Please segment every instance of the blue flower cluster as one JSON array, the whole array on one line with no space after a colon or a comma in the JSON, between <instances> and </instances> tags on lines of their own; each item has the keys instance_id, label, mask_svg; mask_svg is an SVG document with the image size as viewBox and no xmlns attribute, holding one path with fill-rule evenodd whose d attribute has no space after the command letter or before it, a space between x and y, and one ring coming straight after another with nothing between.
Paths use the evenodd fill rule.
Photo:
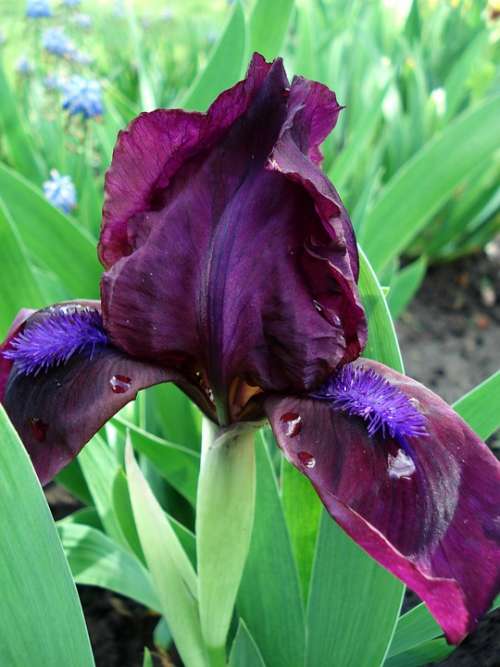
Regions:
<instances>
[{"instance_id":1,"label":"blue flower cluster","mask_svg":"<svg viewBox=\"0 0 500 667\"><path fill-rule=\"evenodd\" d=\"M47 52L57 56L62 57L70 55L75 49L74 45L64 32L63 28L59 27L52 27L45 30L42 36L42 46Z\"/></svg>"},{"instance_id":2,"label":"blue flower cluster","mask_svg":"<svg viewBox=\"0 0 500 667\"><path fill-rule=\"evenodd\" d=\"M30 18L46 18L52 16L52 12L50 4L47 0L28 0L26 8L26 16Z\"/></svg>"},{"instance_id":3,"label":"blue flower cluster","mask_svg":"<svg viewBox=\"0 0 500 667\"><path fill-rule=\"evenodd\" d=\"M45 197L52 205L67 214L76 207L76 190L70 176L61 176L58 171L54 169L50 173L51 178L43 183L43 189Z\"/></svg>"},{"instance_id":4,"label":"blue flower cluster","mask_svg":"<svg viewBox=\"0 0 500 667\"><path fill-rule=\"evenodd\" d=\"M101 115L104 110L102 99L101 87L98 81L84 78L78 75L73 75L63 87L63 99L62 106L71 115L82 115L85 119Z\"/></svg>"}]
</instances>

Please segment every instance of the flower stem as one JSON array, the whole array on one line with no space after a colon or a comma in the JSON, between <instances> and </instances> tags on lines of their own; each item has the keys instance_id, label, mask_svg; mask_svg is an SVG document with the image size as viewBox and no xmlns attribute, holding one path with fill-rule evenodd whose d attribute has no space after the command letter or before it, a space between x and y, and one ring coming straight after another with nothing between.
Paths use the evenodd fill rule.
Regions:
<instances>
[{"instance_id":1,"label":"flower stem","mask_svg":"<svg viewBox=\"0 0 500 667\"><path fill-rule=\"evenodd\" d=\"M254 515L255 491L254 431L250 426L238 425L229 429L220 429L208 419L204 419L202 434L202 450L197 500L196 529L200 617L203 636L210 653L211 667L222 667L225 663L225 643L233 612L236 597L249 547Z\"/></svg>"}]
</instances>

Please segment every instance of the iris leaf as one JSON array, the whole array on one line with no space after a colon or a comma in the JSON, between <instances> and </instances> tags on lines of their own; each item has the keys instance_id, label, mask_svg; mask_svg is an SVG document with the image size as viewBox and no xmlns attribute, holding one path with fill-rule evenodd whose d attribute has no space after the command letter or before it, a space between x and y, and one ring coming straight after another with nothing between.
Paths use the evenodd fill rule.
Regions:
<instances>
[{"instance_id":1,"label":"iris leaf","mask_svg":"<svg viewBox=\"0 0 500 667\"><path fill-rule=\"evenodd\" d=\"M144 649L143 666L144 667L154 667L151 654L149 650L146 648Z\"/></svg>"},{"instance_id":2,"label":"iris leaf","mask_svg":"<svg viewBox=\"0 0 500 667\"><path fill-rule=\"evenodd\" d=\"M126 469L134 517L143 550L160 603L161 610L165 617L183 661L191 667L207 667L207 658L202 638L197 601L197 580L195 572L170 523L159 505L134 459L130 441L126 449Z\"/></svg>"},{"instance_id":3,"label":"iris leaf","mask_svg":"<svg viewBox=\"0 0 500 667\"><path fill-rule=\"evenodd\" d=\"M179 106L189 110L205 111L219 93L235 84L241 76L246 42L246 31L245 18L241 3L237 0L230 18L218 42L214 47L205 66L201 71Z\"/></svg>"},{"instance_id":4,"label":"iris leaf","mask_svg":"<svg viewBox=\"0 0 500 667\"><path fill-rule=\"evenodd\" d=\"M120 525L114 512L112 495L113 483L119 468L119 464L110 447L100 436L96 435L82 451L78 458L81 468L101 521L108 535L123 546L127 546L127 542L122 532Z\"/></svg>"},{"instance_id":5,"label":"iris leaf","mask_svg":"<svg viewBox=\"0 0 500 667\"><path fill-rule=\"evenodd\" d=\"M15 316L22 307L37 308L43 306L45 301L43 293L35 279L23 242L2 199L0 197L0 261L4 278L1 282L0 291L0 297L2 306L0 310L0 333L5 334L9 328Z\"/></svg>"},{"instance_id":6,"label":"iris leaf","mask_svg":"<svg viewBox=\"0 0 500 667\"><path fill-rule=\"evenodd\" d=\"M403 363L394 327L382 289L374 272L364 252L359 247L360 259L360 266L359 289L361 298L365 308L368 325L368 343L364 351L364 356L381 362L403 373Z\"/></svg>"},{"instance_id":7,"label":"iris leaf","mask_svg":"<svg viewBox=\"0 0 500 667\"><path fill-rule=\"evenodd\" d=\"M376 129L382 118L382 102L387 92L388 84L381 89L371 105L364 109L354 127L350 130L348 143L340 153L334 157L333 163L328 175L342 195L348 183L351 176L356 170L360 158L365 154L372 139Z\"/></svg>"},{"instance_id":8,"label":"iris leaf","mask_svg":"<svg viewBox=\"0 0 500 667\"><path fill-rule=\"evenodd\" d=\"M336 524L327 513L323 510L311 582L308 609L308 637L306 667L313 667L335 663L335 667L373 667L382 664L393 632L401 604L403 585L367 555Z\"/></svg>"},{"instance_id":9,"label":"iris leaf","mask_svg":"<svg viewBox=\"0 0 500 667\"><path fill-rule=\"evenodd\" d=\"M444 117L447 122L453 117L467 96L469 89L468 82L473 71L481 59L488 44L489 31L481 31L477 35L470 43L460 56L456 60L447 77L444 86L446 97L445 96L446 104Z\"/></svg>"},{"instance_id":10,"label":"iris leaf","mask_svg":"<svg viewBox=\"0 0 500 667\"><path fill-rule=\"evenodd\" d=\"M256 509L251 544L237 600L238 611L258 646L266 664L276 667L287 667L304 664L304 613L297 570L293 555L290 538L286 524L271 459L261 432L256 444L257 485L256 490Z\"/></svg>"},{"instance_id":11,"label":"iris leaf","mask_svg":"<svg viewBox=\"0 0 500 667\"><path fill-rule=\"evenodd\" d=\"M112 488L112 504L115 516L122 532L131 550L141 562L144 562L144 556L134 520L127 480L124 472L121 468L117 471Z\"/></svg>"},{"instance_id":12,"label":"iris leaf","mask_svg":"<svg viewBox=\"0 0 500 667\"><path fill-rule=\"evenodd\" d=\"M169 441L199 452L201 432L201 413L192 401L179 389L171 383L153 386L147 392L147 420L148 430L156 432L159 428L159 433Z\"/></svg>"},{"instance_id":13,"label":"iris leaf","mask_svg":"<svg viewBox=\"0 0 500 667\"><path fill-rule=\"evenodd\" d=\"M456 402L453 407L479 436L484 440L491 436L500 426L500 371L498 371L473 389Z\"/></svg>"},{"instance_id":14,"label":"iris leaf","mask_svg":"<svg viewBox=\"0 0 500 667\"><path fill-rule=\"evenodd\" d=\"M182 495L194 505L196 498L196 490L199 467L199 458L198 454L185 447L171 443L140 428L120 417L116 417L111 421L120 433L124 434L128 429L133 447L139 452L148 458L162 476Z\"/></svg>"},{"instance_id":15,"label":"iris leaf","mask_svg":"<svg viewBox=\"0 0 500 667\"><path fill-rule=\"evenodd\" d=\"M0 126L2 137L9 159L13 166L26 177L40 184L43 177L44 169L40 156L35 147L32 139L33 135L29 131L23 117L18 113L19 101L13 93L5 75L3 65L0 59Z\"/></svg>"},{"instance_id":16,"label":"iris leaf","mask_svg":"<svg viewBox=\"0 0 500 667\"><path fill-rule=\"evenodd\" d=\"M82 584L102 587L133 599L151 609L158 611L160 606L148 572L138 559L98 530L88 526L63 521L58 523L58 531L74 578L77 583Z\"/></svg>"},{"instance_id":17,"label":"iris leaf","mask_svg":"<svg viewBox=\"0 0 500 667\"><path fill-rule=\"evenodd\" d=\"M1 621L0 664L11 667L70 665L77 667L92 667L94 663L83 615L71 574L43 493L26 452L2 408L0 408L0 489L0 530L3 537L0 553L0 617Z\"/></svg>"},{"instance_id":18,"label":"iris leaf","mask_svg":"<svg viewBox=\"0 0 500 667\"><path fill-rule=\"evenodd\" d=\"M442 660L454 650L454 647L449 645L445 639L436 639L421 644L406 652L396 655L385 662L383 667L417 667Z\"/></svg>"},{"instance_id":19,"label":"iris leaf","mask_svg":"<svg viewBox=\"0 0 500 667\"><path fill-rule=\"evenodd\" d=\"M143 552L133 515L128 486L128 482L123 470L120 468L115 478L113 486L113 505L115 513L121 529L134 554L143 562L145 561ZM185 527L185 526L170 515L166 515L179 541L194 567L196 566L196 546L194 534Z\"/></svg>"},{"instance_id":20,"label":"iris leaf","mask_svg":"<svg viewBox=\"0 0 500 667\"><path fill-rule=\"evenodd\" d=\"M240 619L236 635L232 645L229 662L229 667L265 667L265 664L256 644L249 632L243 621Z\"/></svg>"},{"instance_id":21,"label":"iris leaf","mask_svg":"<svg viewBox=\"0 0 500 667\"><path fill-rule=\"evenodd\" d=\"M387 302L392 316L395 320L401 315L419 288L425 276L427 265L426 257L423 257L415 261L396 273L392 281L387 299Z\"/></svg>"},{"instance_id":22,"label":"iris leaf","mask_svg":"<svg viewBox=\"0 0 500 667\"><path fill-rule=\"evenodd\" d=\"M142 37L142 33L138 24L137 17L135 12L134 3L129 2L125 3L126 11L126 17L128 22L131 45L135 56L139 75L139 86L141 106L144 111L150 111L156 108L155 95L150 78L145 58L145 51Z\"/></svg>"},{"instance_id":23,"label":"iris leaf","mask_svg":"<svg viewBox=\"0 0 500 667\"><path fill-rule=\"evenodd\" d=\"M301 588L304 601L307 600L312 567L322 505L314 489L307 478L303 475L283 457L282 462L282 501L299 575Z\"/></svg>"},{"instance_id":24,"label":"iris leaf","mask_svg":"<svg viewBox=\"0 0 500 667\"><path fill-rule=\"evenodd\" d=\"M92 497L91 495L77 459L75 459L59 472L56 478L59 483L66 488L69 492L86 505L92 505Z\"/></svg>"},{"instance_id":25,"label":"iris leaf","mask_svg":"<svg viewBox=\"0 0 500 667\"><path fill-rule=\"evenodd\" d=\"M495 133L500 112L500 94L491 97L461 115L421 148L419 152L402 167L386 186L365 220L360 241L376 272L380 273L389 262L400 254L424 227L438 210L450 197L473 167L496 151L496 144L492 139Z\"/></svg>"},{"instance_id":26,"label":"iris leaf","mask_svg":"<svg viewBox=\"0 0 500 667\"><path fill-rule=\"evenodd\" d=\"M285 40L294 4L293 0L273 0L273 3L268 0L256 0L250 19L250 53L259 52L268 60L275 58L281 54L282 48Z\"/></svg>"}]
</instances>

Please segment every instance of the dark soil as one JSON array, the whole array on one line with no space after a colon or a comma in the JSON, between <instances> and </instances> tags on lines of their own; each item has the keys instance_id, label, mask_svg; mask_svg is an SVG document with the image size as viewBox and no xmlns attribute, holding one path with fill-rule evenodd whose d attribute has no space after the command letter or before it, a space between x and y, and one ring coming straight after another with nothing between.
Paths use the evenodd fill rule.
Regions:
<instances>
[{"instance_id":1,"label":"dark soil","mask_svg":"<svg viewBox=\"0 0 500 667\"><path fill-rule=\"evenodd\" d=\"M441 395L445 400L452 403L500 368L500 258L488 257L482 254L451 264L431 267L416 297L397 325L398 334L407 374L422 382Z\"/></svg>"},{"instance_id":2,"label":"dark soil","mask_svg":"<svg viewBox=\"0 0 500 667\"><path fill-rule=\"evenodd\" d=\"M448 401L453 402L499 368L500 324L500 262L498 258L479 255L453 264L431 268L417 296L397 326L407 373L430 387ZM78 587L91 639L97 667L141 667L144 644L153 649L152 635L157 619L141 606L121 597L98 588ZM476 631L441 664L450 667L500 667L500 609L483 620ZM57 486L47 491L54 514L58 519L79 507L72 498ZM165 667L180 663L156 652L154 657L155 665ZM410 607L414 601L411 597L407 601Z\"/></svg>"}]
</instances>

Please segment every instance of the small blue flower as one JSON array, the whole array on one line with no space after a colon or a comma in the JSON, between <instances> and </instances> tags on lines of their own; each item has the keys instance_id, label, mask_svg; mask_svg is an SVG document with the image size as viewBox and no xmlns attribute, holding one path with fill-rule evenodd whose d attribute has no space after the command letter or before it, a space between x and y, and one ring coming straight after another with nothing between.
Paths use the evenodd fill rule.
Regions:
<instances>
[{"instance_id":1,"label":"small blue flower","mask_svg":"<svg viewBox=\"0 0 500 667\"><path fill-rule=\"evenodd\" d=\"M49 74L44 78L43 83L44 87L48 90L58 90L62 88L64 84L64 79L60 75L56 74Z\"/></svg>"},{"instance_id":2,"label":"small blue flower","mask_svg":"<svg viewBox=\"0 0 500 667\"><path fill-rule=\"evenodd\" d=\"M94 59L90 54L75 49L70 55L70 59L78 64L83 65L89 65L93 63Z\"/></svg>"},{"instance_id":3,"label":"small blue flower","mask_svg":"<svg viewBox=\"0 0 500 667\"><path fill-rule=\"evenodd\" d=\"M74 51L74 45L64 32L63 28L59 27L54 27L46 29L42 36L42 45L45 50L50 53L57 56L62 57L69 55Z\"/></svg>"},{"instance_id":4,"label":"small blue flower","mask_svg":"<svg viewBox=\"0 0 500 667\"><path fill-rule=\"evenodd\" d=\"M16 64L16 71L23 76L27 76L31 75L33 71L33 67L31 63L27 57L23 54L18 60Z\"/></svg>"},{"instance_id":5,"label":"small blue flower","mask_svg":"<svg viewBox=\"0 0 500 667\"><path fill-rule=\"evenodd\" d=\"M46 18L52 16L52 11L48 0L28 0L26 8L26 16L30 18Z\"/></svg>"},{"instance_id":6,"label":"small blue flower","mask_svg":"<svg viewBox=\"0 0 500 667\"><path fill-rule=\"evenodd\" d=\"M50 173L51 178L43 183L43 189L46 199L55 207L67 214L76 207L76 190L70 176L61 176L57 170L53 169Z\"/></svg>"},{"instance_id":7,"label":"small blue flower","mask_svg":"<svg viewBox=\"0 0 500 667\"><path fill-rule=\"evenodd\" d=\"M63 88L64 95L62 105L63 109L67 110L70 115L76 115L80 114L85 118L89 118L101 115L104 110L102 99L101 87L98 81L84 78L78 75L73 75Z\"/></svg>"},{"instance_id":8,"label":"small blue flower","mask_svg":"<svg viewBox=\"0 0 500 667\"><path fill-rule=\"evenodd\" d=\"M92 24L92 17L87 14L81 13L77 13L72 18L72 22L78 27L86 30L91 28Z\"/></svg>"}]
</instances>

